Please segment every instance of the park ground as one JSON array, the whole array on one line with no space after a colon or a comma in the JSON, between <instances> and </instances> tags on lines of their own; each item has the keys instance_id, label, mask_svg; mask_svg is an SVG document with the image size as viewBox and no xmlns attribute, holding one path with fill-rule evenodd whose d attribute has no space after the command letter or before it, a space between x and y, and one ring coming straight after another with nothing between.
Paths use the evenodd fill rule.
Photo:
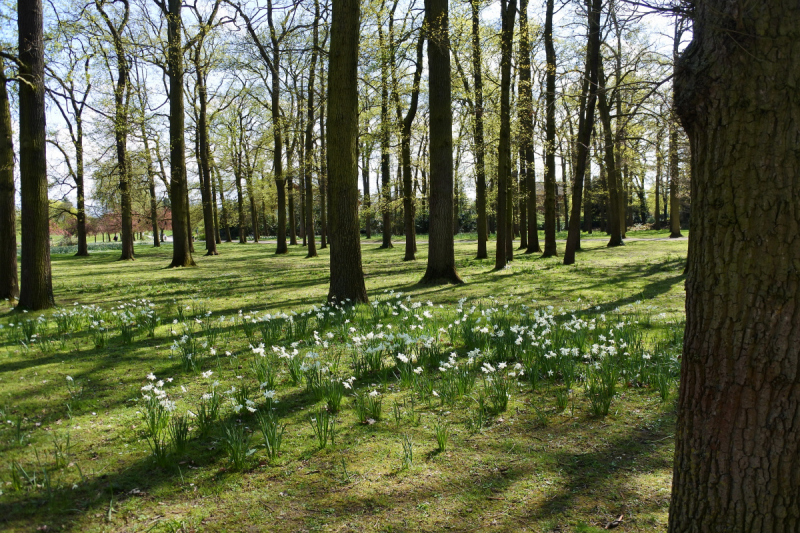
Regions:
<instances>
[{"instance_id":1,"label":"park ground","mask_svg":"<svg viewBox=\"0 0 800 533\"><path fill-rule=\"evenodd\" d=\"M260 433L252 431L252 451L241 468L233 468L223 448L221 429L201 438L193 432L186 452L172 454L166 464L155 464L143 435L141 391L148 373L169 379L180 409L192 408L192 400L210 388L208 378L181 367L172 349L175 324L198 308L214 317L301 311L324 304L328 288L328 250L306 260L303 246L291 246L288 255L276 256L272 245L221 244L219 256L203 257L199 241L195 269L167 269L172 247L137 246L135 262L117 262L118 252L98 252L85 259L61 254L52 256L54 293L58 308L74 309L91 304L109 311L123 303L148 299L161 320L152 337L141 332L126 340L115 329L101 342L86 328L72 332L57 328L53 311L24 314L3 309L0 320L5 330L42 314L44 324L31 343L0 331L0 522L0 531L486 531L597 532L621 516L619 531L665 531L669 501L677 384L665 399L651 387L621 383L607 416L593 416L582 393L570 391L568 408L553 407L558 382L535 390L523 379L513 384L507 409L493 414L479 429L470 424L473 400L465 397L451 405L429 399L408 405L414 394L386 375L358 380L364 390L380 390L384 414L374 423L360 424L346 398L337 421L336 442L319 449L307 415L319 405L302 386L292 386L283 373L279 378L280 413L286 428L280 455L270 461L262 447ZM574 266L564 267L559 259L517 254L508 269L493 271L493 259L475 260L475 242L456 241L456 264L463 286L418 286L425 268L427 244L420 243L416 262L403 262L402 242L387 251L370 242L362 245L366 285L371 300L386 301L389 291L444 311L474 304L547 310L557 316L627 317L639 324L646 342L679 355L683 321L686 240L668 240L665 232L630 232L627 246L608 249L602 234L586 240ZM220 336L216 360L204 363L224 387L249 380L249 340L234 326ZM445 449L438 451L435 428L445 422L450 436ZM250 430L256 422L226 411L225 418ZM413 461L404 448L413 441ZM464 356L457 341L451 348Z\"/></svg>"}]
</instances>

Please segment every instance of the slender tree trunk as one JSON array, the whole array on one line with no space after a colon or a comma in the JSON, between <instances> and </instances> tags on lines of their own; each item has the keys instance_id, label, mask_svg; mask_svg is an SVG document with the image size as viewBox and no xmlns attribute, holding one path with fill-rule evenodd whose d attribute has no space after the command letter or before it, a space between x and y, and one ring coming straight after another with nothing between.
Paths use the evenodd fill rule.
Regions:
<instances>
[{"instance_id":1,"label":"slender tree trunk","mask_svg":"<svg viewBox=\"0 0 800 533\"><path fill-rule=\"evenodd\" d=\"M362 267L358 209L358 182L357 149L358 127L358 53L360 6L359 0L332 0L332 11L330 57L328 72L328 103L329 115L327 132L329 151L328 162L332 211L330 213L331 234L329 302L368 302Z\"/></svg>"},{"instance_id":2,"label":"slender tree trunk","mask_svg":"<svg viewBox=\"0 0 800 533\"><path fill-rule=\"evenodd\" d=\"M526 253L541 252L538 233L537 198L533 144L534 121L531 66L530 61L531 52L530 47L530 33L527 16L528 6L528 0L521 0L520 4L519 73L520 156L521 166L525 170L524 175L526 195L527 237Z\"/></svg>"},{"instance_id":3,"label":"slender tree trunk","mask_svg":"<svg viewBox=\"0 0 800 533\"><path fill-rule=\"evenodd\" d=\"M519 167L520 169L518 182L519 198L519 208L520 250L526 250L528 246L527 198L528 194L527 187L527 169L525 165L524 149L520 146L519 155Z\"/></svg>"},{"instance_id":4,"label":"slender tree trunk","mask_svg":"<svg viewBox=\"0 0 800 533\"><path fill-rule=\"evenodd\" d=\"M545 191L545 244L543 257L551 257L557 255L556 234L556 191L555 168L555 91L556 59L553 41L553 20L554 0L546 0L546 16L544 34L547 67L546 78L546 121L545 130L546 134L544 187Z\"/></svg>"},{"instance_id":5,"label":"slender tree trunk","mask_svg":"<svg viewBox=\"0 0 800 533\"><path fill-rule=\"evenodd\" d=\"M301 167L305 182L306 196L306 228L308 247L307 258L317 257L315 239L315 227L313 213L313 191L312 180L313 148L313 131L315 123L314 114L314 89L318 42L318 30L320 14L318 0L315 0L315 13L313 27L313 42L310 67L308 71L307 108L307 118L306 122L304 160Z\"/></svg>"},{"instance_id":6,"label":"slender tree trunk","mask_svg":"<svg viewBox=\"0 0 800 533\"><path fill-rule=\"evenodd\" d=\"M364 203L364 207L366 211L365 222L365 233L367 239L371 238L372 217L370 212L371 206L370 181L369 176L369 155L365 149L367 145L363 145L361 154L362 158L362 168L361 166Z\"/></svg>"},{"instance_id":7,"label":"slender tree trunk","mask_svg":"<svg viewBox=\"0 0 800 533\"><path fill-rule=\"evenodd\" d=\"M391 241L392 233L391 198L390 156L391 124L388 107L389 101L389 54L384 37L381 23L378 27L379 35L379 44L381 51L381 114L380 135L381 157L381 203L382 225L382 243L380 248L385 249L394 247Z\"/></svg>"},{"instance_id":8,"label":"slender tree trunk","mask_svg":"<svg viewBox=\"0 0 800 533\"><path fill-rule=\"evenodd\" d=\"M211 183L211 201L213 213L214 235L216 244L221 244L221 236L219 222L217 201L216 200L217 197L216 182L213 178L213 160L209 156L209 163L212 167L212 169L209 175L209 179Z\"/></svg>"},{"instance_id":9,"label":"slender tree trunk","mask_svg":"<svg viewBox=\"0 0 800 533\"><path fill-rule=\"evenodd\" d=\"M322 67L323 62L320 60L320 83L322 86L320 108L320 130L322 133L321 137L320 156L319 158L320 162L319 187L320 195L320 219L321 225L320 244L320 248L327 248L328 234L328 205L327 162L327 157L325 129L325 117L326 95L324 83L324 70Z\"/></svg>"},{"instance_id":10,"label":"slender tree trunk","mask_svg":"<svg viewBox=\"0 0 800 533\"><path fill-rule=\"evenodd\" d=\"M657 132L656 145L656 165L655 188L655 212L653 228L657 230L661 229L660 216L660 203L661 187L663 168L663 158L662 145L663 141L662 137L663 133L663 129L659 128Z\"/></svg>"},{"instance_id":11,"label":"slender tree trunk","mask_svg":"<svg viewBox=\"0 0 800 533\"><path fill-rule=\"evenodd\" d=\"M617 163L615 157L613 134L611 123L609 106L606 91L606 81L603 71L602 58L598 61L599 69L598 105L604 132L605 163L608 186L608 195L609 199L606 219L608 221L610 236L608 247L620 246L624 244L622 239L621 232L619 211L618 172Z\"/></svg>"},{"instance_id":12,"label":"slender tree trunk","mask_svg":"<svg viewBox=\"0 0 800 533\"><path fill-rule=\"evenodd\" d=\"M501 0L501 6L502 28L501 35L500 129L499 136L498 161L497 228L496 250L495 257L495 270L502 270L508 262L508 247L513 235L509 233L508 212L511 206L508 196L511 169L510 140L510 97L512 48L513 42L513 27L516 9L516 0Z\"/></svg>"},{"instance_id":13,"label":"slender tree trunk","mask_svg":"<svg viewBox=\"0 0 800 533\"><path fill-rule=\"evenodd\" d=\"M198 134L198 160L200 164L199 172L201 177L201 191L206 249L206 256L218 255L216 244L214 218L212 206L213 198L211 188L210 153L208 135L207 100L206 73L201 61L202 40L196 44L195 59L195 65L199 113L197 126Z\"/></svg>"},{"instance_id":14,"label":"slender tree trunk","mask_svg":"<svg viewBox=\"0 0 800 533\"><path fill-rule=\"evenodd\" d=\"M16 221L14 166L13 133L4 62L0 56L0 300L8 299L13 302L19 297L19 289L17 267Z\"/></svg>"},{"instance_id":15,"label":"slender tree trunk","mask_svg":"<svg viewBox=\"0 0 800 533\"><path fill-rule=\"evenodd\" d=\"M686 288L686 327L684 338L668 532L672 533L697 532L778 533L800 530L800 442L797 435L800 412L800 328L797 321L800 314L800 247L797 240L800 217L800 104L796 97L797 63L800 59L800 12L794 2L763 2L744 12L742 3L719 0L698 0L694 6L693 40L677 63L675 83L675 107L689 138L692 158L692 205Z\"/></svg>"},{"instance_id":16,"label":"slender tree trunk","mask_svg":"<svg viewBox=\"0 0 800 533\"><path fill-rule=\"evenodd\" d=\"M429 249L427 267L421 283L427 284L442 283L463 283L455 269L454 243L451 224L453 208L453 173L451 77L448 0L427 0L425 8L430 30L427 50L429 74L430 134L430 170L431 176Z\"/></svg>"},{"instance_id":17,"label":"slender tree trunk","mask_svg":"<svg viewBox=\"0 0 800 533\"><path fill-rule=\"evenodd\" d=\"M238 217L239 235L239 243L244 245L247 241L246 234L245 213L242 183L241 152L236 157L238 163L235 163L234 174L237 192Z\"/></svg>"},{"instance_id":18,"label":"slender tree trunk","mask_svg":"<svg viewBox=\"0 0 800 533\"><path fill-rule=\"evenodd\" d=\"M244 169L245 177L245 182L249 202L250 212L250 221L253 231L253 242L258 244L260 237L257 209L256 206L257 202L255 189L253 184L252 169L249 162L249 157L246 151L246 164Z\"/></svg>"},{"instance_id":19,"label":"slender tree trunk","mask_svg":"<svg viewBox=\"0 0 800 533\"><path fill-rule=\"evenodd\" d=\"M488 233L487 222L487 202L485 164L485 144L484 140L482 64L481 53L480 26L480 3L476 1L470 1L472 29L471 37L472 47L472 59L474 94L474 129L476 188L477 227L478 237L478 246L476 258L483 259L488 257L487 248ZM530 76L530 67L527 72Z\"/></svg>"},{"instance_id":20,"label":"slender tree trunk","mask_svg":"<svg viewBox=\"0 0 800 533\"><path fill-rule=\"evenodd\" d=\"M22 235L21 244L21 281L19 304L23 309L38 310L54 306L50 260L49 208L46 166L44 56L43 31L43 12L41 0L29 0L18 4L19 67L19 77L23 80L19 85L20 190Z\"/></svg>"},{"instance_id":21,"label":"slender tree trunk","mask_svg":"<svg viewBox=\"0 0 800 533\"><path fill-rule=\"evenodd\" d=\"M86 226L85 193L84 177L85 179L84 159L83 136L83 124L81 114L76 114L76 140L75 144L76 156L75 181L76 189L76 225L78 240L78 247L76 256L84 257L89 255L88 250Z\"/></svg>"}]
</instances>

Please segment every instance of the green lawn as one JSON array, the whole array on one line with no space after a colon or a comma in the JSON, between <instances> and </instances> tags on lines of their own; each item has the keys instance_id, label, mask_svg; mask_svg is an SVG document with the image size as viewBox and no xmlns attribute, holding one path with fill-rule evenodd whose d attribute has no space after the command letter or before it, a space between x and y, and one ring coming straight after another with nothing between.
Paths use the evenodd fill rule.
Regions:
<instances>
[{"instance_id":1,"label":"green lawn","mask_svg":"<svg viewBox=\"0 0 800 533\"><path fill-rule=\"evenodd\" d=\"M559 260L519 254L506 270L493 272L493 260L474 260L475 243L456 243L456 263L465 285L429 287L416 284L424 272L427 244L420 244L417 262L402 262L402 246L384 251L367 242L362 249L369 298L381 305L316 317L319 310L284 324L261 357L249 348L262 342L265 323L252 321L266 312L302 312L325 303L329 254L306 260L303 247L291 247L287 256L274 256L274 244L221 244L219 257L196 256L198 269L167 269L171 248L136 247L136 262L116 262L117 252L99 252L87 258L53 255L54 290L58 305L73 310L72 318L47 312L31 340L39 313L4 313L0 322L0 412L5 428L0 431L0 526L1 530L139 531L591 531L624 514L623 531L665 530L673 451L675 376L683 325L685 240L637 240L610 250L599 240L587 240L575 266L563 267ZM159 379L174 378L163 387L176 406L171 418L197 411L203 394L215 388L225 399L205 436L197 418L189 418L188 446L181 452L163 431L167 451L160 463L153 459L142 414L148 412L141 391L151 371ZM291 379L290 360L270 357L272 345L298 350L297 362L319 362L341 379L359 373L336 415L335 441L321 449L308 417L330 403L311 373L295 384ZM256 416L234 408L245 388L259 413L268 412L253 365L265 361L274 374L277 403L273 412L285 429L279 455L270 461ZM619 373L608 416L593 415L590 384L600 385L606 362ZM454 321L483 314L507 336L472 335ZM437 366L451 355L471 380L466 394L446 395L453 370ZM382 399L382 414L363 424L352 391ZM241 469L231 462L225 431L249 436ZM481 373L480 364L519 363L527 370L524 377ZM419 375L408 373L395 356L403 351L432 359ZM398 337L359 341L373 349L354 350L352 335L364 338L382 331L408 335L416 344L403 348ZM478 403L502 383L508 387L508 406L481 410ZM603 346L615 337L619 355L581 359L595 343ZM141 298L149 300L160 323L148 335ZM450 428L445 450L437 450L436 426ZM556 352L579 344L585 348L574 358ZM585 342L574 330L581 319L588 325ZM516 331L528 331L524 346L515 344ZM102 318L110 328L103 333L90 323ZM467 357L477 345L483 354L471 364ZM377 366L370 371L367 359L377 352Z\"/></svg>"}]
</instances>

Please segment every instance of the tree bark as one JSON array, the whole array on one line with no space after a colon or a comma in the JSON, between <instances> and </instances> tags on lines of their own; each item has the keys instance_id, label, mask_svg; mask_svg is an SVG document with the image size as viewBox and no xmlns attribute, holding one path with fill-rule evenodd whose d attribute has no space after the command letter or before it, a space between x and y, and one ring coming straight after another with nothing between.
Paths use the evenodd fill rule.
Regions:
<instances>
[{"instance_id":1,"label":"tree bark","mask_svg":"<svg viewBox=\"0 0 800 533\"><path fill-rule=\"evenodd\" d=\"M301 167L305 185L306 203L306 228L308 249L306 258L317 257L315 238L315 227L313 213L313 194L312 177L313 155L313 131L315 123L314 114L314 88L317 56L319 19L320 17L318 0L315 0L315 13L313 27L313 40L310 67L308 71L307 104L307 116L305 134L305 143L304 156Z\"/></svg>"},{"instance_id":2,"label":"tree bark","mask_svg":"<svg viewBox=\"0 0 800 533\"><path fill-rule=\"evenodd\" d=\"M381 167L381 203L382 225L382 243L380 248L385 249L394 247L391 241L392 232L391 199L390 154L390 150L392 123L389 114L389 68L394 59L391 47L387 45L383 30L383 20L378 25L381 77L381 114L380 121ZM394 17L394 8L390 13L390 21ZM383 13L383 2L381 8L381 16ZM395 0L394 6L398 5Z\"/></svg>"},{"instance_id":3,"label":"tree bark","mask_svg":"<svg viewBox=\"0 0 800 533\"><path fill-rule=\"evenodd\" d=\"M426 16L430 30L427 49L429 74L430 134L430 215L429 248L427 269L420 283L426 284L447 283L463 283L456 271L452 227L453 197L453 169L451 79L448 0L426 0L425 5Z\"/></svg>"},{"instance_id":4,"label":"tree bark","mask_svg":"<svg viewBox=\"0 0 800 533\"><path fill-rule=\"evenodd\" d=\"M508 247L513 235L509 234L508 213L511 209L511 203L508 194L511 169L510 106L511 64L513 49L513 27L516 10L516 0L501 0L501 15L502 19L501 42L500 123L497 170L498 174L497 215L498 220L495 257L495 270L501 270L508 264Z\"/></svg>"},{"instance_id":5,"label":"tree bark","mask_svg":"<svg viewBox=\"0 0 800 533\"><path fill-rule=\"evenodd\" d=\"M472 48L472 59L474 94L474 129L476 188L477 227L478 237L478 246L476 259L483 259L488 257L487 248L488 233L487 220L487 202L485 164L485 150L483 112L484 113L480 29L480 3L476 1L470 1L471 11L472 32L471 36ZM528 62L528 74L530 78L530 67ZM521 41L521 47L528 41ZM529 48L526 57L530 56Z\"/></svg>"},{"instance_id":6,"label":"tree bark","mask_svg":"<svg viewBox=\"0 0 800 533\"><path fill-rule=\"evenodd\" d=\"M800 153L796 148L800 132L800 105L796 97L797 63L800 59L800 11L793 1L764 1L743 13L743 3L720 0L695 1L693 40L681 56L675 72L675 107L689 138L692 157L692 205L686 291L686 327L684 339L669 524L669 533L698 532L776 533L800 530L800 372L800 326L800 248L796 239L800 230Z\"/></svg>"},{"instance_id":7,"label":"tree bark","mask_svg":"<svg viewBox=\"0 0 800 533\"><path fill-rule=\"evenodd\" d=\"M321 226L320 243L320 248L327 248L328 236L328 208L329 194L327 180L327 150L325 130L326 112L326 94L324 82L324 74L323 61L320 61L320 83L322 87L321 93L320 112L320 132L321 132L319 161L320 165L319 181L320 201L320 222Z\"/></svg>"},{"instance_id":8,"label":"tree bark","mask_svg":"<svg viewBox=\"0 0 800 533\"><path fill-rule=\"evenodd\" d=\"M587 40L586 78L584 82L584 100L581 104L582 112L579 117L578 136L576 146L575 169L573 181L573 200L567 242L564 255L564 265L570 265L575 263L575 252L580 249L580 224L581 202L585 202L584 216L588 218L587 231L591 232L591 211L588 198L583 199L583 188L587 167L590 162L589 155L589 149L594 128L595 109L597 100L598 78L600 55L600 22L602 6L602 0L592 0L588 13L589 25L589 36Z\"/></svg>"},{"instance_id":9,"label":"tree bark","mask_svg":"<svg viewBox=\"0 0 800 533\"><path fill-rule=\"evenodd\" d=\"M615 155L613 134L611 124L609 105L607 99L607 85L603 70L602 58L598 61L599 69L598 107L603 126L606 175L608 186L608 196L609 200L606 215L610 236L608 247L620 246L624 244L621 235L620 219L619 212L620 208L619 204L618 179L619 172Z\"/></svg>"},{"instance_id":10,"label":"tree bark","mask_svg":"<svg viewBox=\"0 0 800 533\"><path fill-rule=\"evenodd\" d=\"M362 174L363 200L363 204L366 211L365 220L365 233L367 239L371 238L372 217L370 212L371 204L369 169L369 162L370 154L368 154L366 148L367 146L365 142L362 146L361 154L362 162L361 172Z\"/></svg>"},{"instance_id":11,"label":"tree bark","mask_svg":"<svg viewBox=\"0 0 800 533\"><path fill-rule=\"evenodd\" d=\"M545 199L545 243L543 257L557 256L556 233L556 191L555 168L555 91L556 59L553 41L553 20L554 0L546 0L546 16L544 34L546 57L546 117L545 132L546 136L545 155L545 175L544 179Z\"/></svg>"},{"instance_id":12,"label":"tree bark","mask_svg":"<svg viewBox=\"0 0 800 533\"><path fill-rule=\"evenodd\" d=\"M680 203L678 195L678 180L679 172L678 143L677 118L675 106L676 94L675 82L673 79L673 105L669 133L669 166L670 170L669 181L669 206L670 216L669 220L670 230L670 238L678 238L682 237L680 219ZM673 60L674 64L673 71L677 75L678 52L682 33L681 25L676 22L675 33L673 44Z\"/></svg>"},{"instance_id":13,"label":"tree bark","mask_svg":"<svg viewBox=\"0 0 800 533\"><path fill-rule=\"evenodd\" d=\"M21 241L21 268L19 306L24 309L37 310L49 308L54 305L50 259L49 208L46 164L44 56L43 31L43 12L41 0L29 0L18 3L19 69L19 92L20 184L22 236Z\"/></svg>"},{"instance_id":14,"label":"tree bark","mask_svg":"<svg viewBox=\"0 0 800 533\"><path fill-rule=\"evenodd\" d=\"M5 74L5 65L2 57L0 57L0 300L8 299L13 302L19 297L19 289L17 267L16 221L14 169L13 132L7 88L8 81Z\"/></svg>"},{"instance_id":15,"label":"tree bark","mask_svg":"<svg viewBox=\"0 0 800 533\"><path fill-rule=\"evenodd\" d=\"M332 0L331 42L330 46L328 76L328 108L329 114L326 134L328 138L328 161L331 202L330 222L331 228L330 273L329 302L368 302L362 267L358 209L358 169L357 150L358 128L358 52L360 8L360 0Z\"/></svg>"},{"instance_id":16,"label":"tree bark","mask_svg":"<svg viewBox=\"0 0 800 533\"><path fill-rule=\"evenodd\" d=\"M220 201L222 213L222 224L225 228L226 234L226 242L232 242L232 238L230 230L230 223L228 215L228 211L225 202L223 182L218 168L215 164L212 168L216 174Z\"/></svg>"},{"instance_id":17,"label":"tree bark","mask_svg":"<svg viewBox=\"0 0 800 533\"><path fill-rule=\"evenodd\" d=\"M205 67L202 62L201 55L203 39L199 38L196 44L194 59L199 109L197 128L198 138L198 161L200 165L199 171L201 179L201 191L206 251L206 256L218 255L216 244L214 218L212 206L213 198L211 188L210 151L208 137L207 97L206 74Z\"/></svg>"}]
</instances>

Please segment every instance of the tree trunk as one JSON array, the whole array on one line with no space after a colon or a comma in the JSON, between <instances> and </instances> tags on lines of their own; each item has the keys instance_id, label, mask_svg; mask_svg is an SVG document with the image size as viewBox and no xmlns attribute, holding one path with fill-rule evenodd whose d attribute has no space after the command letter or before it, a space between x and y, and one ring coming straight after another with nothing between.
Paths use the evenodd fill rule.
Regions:
<instances>
[{"instance_id":1,"label":"tree trunk","mask_svg":"<svg viewBox=\"0 0 800 533\"><path fill-rule=\"evenodd\" d=\"M183 78L184 74L183 63L183 51L181 41L182 24L181 19L182 0L168 0L169 12L164 14L167 19L168 35L168 44L170 119L170 156L171 176L170 180L173 240L173 256L170 267L181 267L196 266L192 256L189 229L187 219L189 208L187 197L187 181L185 157Z\"/></svg>"},{"instance_id":2,"label":"tree trunk","mask_svg":"<svg viewBox=\"0 0 800 533\"><path fill-rule=\"evenodd\" d=\"M206 73L201 61L202 39L196 43L195 60L195 65L199 113L197 126L198 140L198 156L201 191L206 251L207 256L218 255L216 244L214 218L212 206L213 198L211 188L210 152L208 138L207 99Z\"/></svg>"},{"instance_id":3,"label":"tree trunk","mask_svg":"<svg viewBox=\"0 0 800 533\"><path fill-rule=\"evenodd\" d=\"M527 225L527 245L525 253L541 252L538 233L537 196L533 144L534 118L532 88L532 79L530 59L530 34L527 15L528 5L528 0L521 0L520 5L519 85L520 145L520 155L521 163L520 167L524 169L525 189L527 193L526 203Z\"/></svg>"},{"instance_id":4,"label":"tree trunk","mask_svg":"<svg viewBox=\"0 0 800 533\"><path fill-rule=\"evenodd\" d=\"M656 165L655 188L655 212L653 229L657 230L661 229L660 216L660 203L661 187L663 167L662 137L663 133L663 129L659 128L656 139Z\"/></svg>"},{"instance_id":5,"label":"tree trunk","mask_svg":"<svg viewBox=\"0 0 800 533\"><path fill-rule=\"evenodd\" d=\"M239 232L239 243L243 244L247 243L244 204L242 184L241 152L235 156L236 160L234 164L234 175L237 192L238 220Z\"/></svg>"},{"instance_id":6,"label":"tree trunk","mask_svg":"<svg viewBox=\"0 0 800 533\"><path fill-rule=\"evenodd\" d=\"M19 289L17 267L16 221L14 166L13 133L4 62L0 56L0 300L8 299L12 302L16 301L19 296Z\"/></svg>"},{"instance_id":7,"label":"tree trunk","mask_svg":"<svg viewBox=\"0 0 800 533\"><path fill-rule=\"evenodd\" d=\"M363 146L361 154L362 160L362 164L361 171L362 175L363 197L364 197L363 204L366 211L365 220L365 233L367 239L371 238L372 215L370 214L371 202L369 172L369 155L365 149L367 145L361 145Z\"/></svg>"},{"instance_id":8,"label":"tree trunk","mask_svg":"<svg viewBox=\"0 0 800 533\"><path fill-rule=\"evenodd\" d=\"M495 270L504 269L508 261L508 244L512 241L512 236L509 232L508 213L511 209L511 203L508 197L510 175L511 171L510 107L511 64L513 49L513 27L516 10L516 0L501 0L501 15L502 19L501 40L500 124L497 169L498 174L497 181L498 186L497 201L497 231L495 261Z\"/></svg>"},{"instance_id":9,"label":"tree trunk","mask_svg":"<svg viewBox=\"0 0 800 533\"><path fill-rule=\"evenodd\" d=\"M325 94L323 61L320 61L320 83L322 86L320 108L320 127L321 137L319 162L320 162L319 184L320 198L320 221L321 225L320 244L320 248L327 248L328 234L328 204L327 165L327 151L325 131L325 121L326 117L325 112L326 101Z\"/></svg>"},{"instance_id":10,"label":"tree trunk","mask_svg":"<svg viewBox=\"0 0 800 533\"><path fill-rule=\"evenodd\" d=\"M380 52L381 84L380 144L381 148L381 203L382 225L382 243L380 248L385 249L394 247L391 241L392 232L391 201L390 154L391 131L392 127L388 109L389 101L389 65L391 60L389 48L386 44L381 22L378 26Z\"/></svg>"},{"instance_id":11,"label":"tree trunk","mask_svg":"<svg viewBox=\"0 0 800 533\"><path fill-rule=\"evenodd\" d=\"M478 237L478 246L476 258L483 259L488 257L487 248L488 233L487 222L487 204L485 162L485 143L484 139L482 65L481 54L480 27L480 3L473 0L471 4L472 40L472 60L474 91L474 129L476 188L477 227Z\"/></svg>"},{"instance_id":12,"label":"tree trunk","mask_svg":"<svg viewBox=\"0 0 800 533\"><path fill-rule=\"evenodd\" d=\"M213 213L214 235L216 244L221 244L221 235L219 223L218 208L216 199L217 197L216 182L213 178L213 159L209 158L209 163L212 167L209 178L211 182L211 200Z\"/></svg>"},{"instance_id":13,"label":"tree trunk","mask_svg":"<svg viewBox=\"0 0 800 533\"><path fill-rule=\"evenodd\" d=\"M368 302L362 267L358 209L358 169L357 150L358 128L358 51L360 8L360 0L332 0L331 37L328 74L328 104L329 116L326 134L328 138L328 161L331 202L330 222L331 228L330 273L329 302Z\"/></svg>"},{"instance_id":14,"label":"tree trunk","mask_svg":"<svg viewBox=\"0 0 800 533\"><path fill-rule=\"evenodd\" d=\"M218 168L214 164L213 170L216 174L220 201L222 213L222 225L224 226L226 233L226 242L232 242L232 238L230 230L230 221L228 215L228 211L225 202L223 182Z\"/></svg>"},{"instance_id":15,"label":"tree trunk","mask_svg":"<svg viewBox=\"0 0 800 533\"><path fill-rule=\"evenodd\" d=\"M313 213L313 190L312 181L313 151L314 144L313 133L315 123L314 114L314 88L318 45L319 7L319 1L315 0L315 13L313 27L313 41L310 67L308 71L307 106L307 118L306 122L304 158L301 166L306 191L306 228L308 248L307 258L317 257L315 238L315 227Z\"/></svg>"},{"instance_id":16,"label":"tree trunk","mask_svg":"<svg viewBox=\"0 0 800 533\"><path fill-rule=\"evenodd\" d=\"M429 252L426 272L420 282L424 284L447 283L463 283L455 270L454 244L451 224L453 208L453 169L451 79L448 0L427 0L425 7L430 30L427 50L429 75L430 136L430 209Z\"/></svg>"},{"instance_id":17,"label":"tree trunk","mask_svg":"<svg viewBox=\"0 0 800 533\"><path fill-rule=\"evenodd\" d=\"M526 250L528 246L527 197L528 193L527 188L527 170L525 163L524 150L520 147L519 156L519 167L520 169L518 181L519 199L519 210L520 250Z\"/></svg>"},{"instance_id":18,"label":"tree trunk","mask_svg":"<svg viewBox=\"0 0 800 533\"><path fill-rule=\"evenodd\" d=\"M669 184L669 204L670 216L669 220L670 232L670 238L677 238L682 237L680 219L680 203L678 195L679 162L678 153L678 139L676 107L675 81L673 79L673 104L669 130L669 165L670 169ZM673 72L677 76L678 53L682 32L681 26L676 21L675 34L673 42Z\"/></svg>"},{"instance_id":19,"label":"tree trunk","mask_svg":"<svg viewBox=\"0 0 800 533\"><path fill-rule=\"evenodd\" d=\"M593 0L588 15L589 36L587 40L586 74L578 128L578 138L576 143L575 170L573 180L573 200L567 241L564 257L564 265L574 264L576 251L580 249L580 223L581 201L585 202L584 212L586 231L591 233L591 208L588 196L583 200L583 188L587 167L590 167L589 149L594 128L595 109L597 100L598 78L600 55L600 22L602 6L602 0ZM586 182L587 192L590 182L590 177ZM566 203L566 189L564 193Z\"/></svg>"},{"instance_id":20,"label":"tree trunk","mask_svg":"<svg viewBox=\"0 0 800 533\"><path fill-rule=\"evenodd\" d=\"M800 59L800 12L794 2L763 2L743 15L743 4L719 0L695 1L693 40L682 55L675 71L675 107L689 138L692 157L692 212L686 297L686 328L684 338L669 524L669 533L698 532L776 533L800 530L800 444L797 434L800 409L800 328L797 321L800 314L800 247L796 241L800 225L800 152L796 149L800 131L800 105L796 97L797 63Z\"/></svg>"},{"instance_id":21,"label":"tree trunk","mask_svg":"<svg viewBox=\"0 0 800 533\"><path fill-rule=\"evenodd\" d=\"M556 236L556 192L555 169L555 93L556 59L552 33L553 29L553 20L554 0L546 0L546 16L544 34L546 57L546 117L545 132L546 136L545 155L545 175L544 179L545 199L545 244L543 257L551 257L557 255Z\"/></svg>"},{"instance_id":22,"label":"tree trunk","mask_svg":"<svg viewBox=\"0 0 800 533\"><path fill-rule=\"evenodd\" d=\"M604 132L604 144L606 173L608 185L608 196L609 200L606 215L609 227L610 237L608 247L620 246L624 244L621 235L619 210L618 173L617 163L615 157L614 143L611 125L610 112L606 94L607 86L601 58L598 63L599 71L598 105Z\"/></svg>"}]
</instances>

